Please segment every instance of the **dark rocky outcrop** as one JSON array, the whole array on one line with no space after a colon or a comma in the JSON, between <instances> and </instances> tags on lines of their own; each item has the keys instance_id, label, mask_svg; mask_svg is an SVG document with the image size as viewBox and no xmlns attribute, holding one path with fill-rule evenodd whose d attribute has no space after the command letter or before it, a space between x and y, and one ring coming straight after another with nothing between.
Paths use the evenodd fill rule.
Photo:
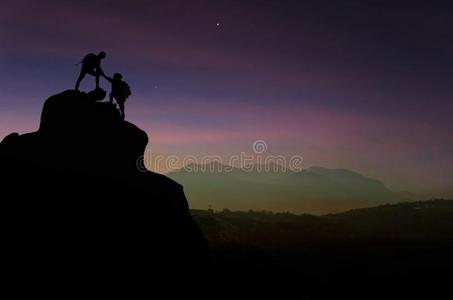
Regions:
<instances>
[{"instance_id":1,"label":"dark rocky outcrop","mask_svg":"<svg viewBox=\"0 0 453 300\"><path fill-rule=\"evenodd\" d=\"M27 286L32 289L54 290L58 287L83 293L92 288L111 293L130 291L150 292L169 284L188 284L206 273L209 263L208 246L201 232L190 216L182 186L163 175L141 170L137 166L148 142L147 134L132 124L121 120L120 116L112 104L99 102L99 93L88 94L69 90L51 97L44 103L39 131L21 135L14 133L6 137L0 145L1 210L3 227L3 271L9 276L11 285Z\"/></svg>"}]
</instances>

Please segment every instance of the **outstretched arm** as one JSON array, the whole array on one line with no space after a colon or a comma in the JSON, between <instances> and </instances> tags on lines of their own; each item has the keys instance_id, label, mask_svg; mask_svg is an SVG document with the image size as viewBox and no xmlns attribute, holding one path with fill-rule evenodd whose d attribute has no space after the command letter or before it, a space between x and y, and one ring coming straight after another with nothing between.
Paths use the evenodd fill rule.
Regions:
<instances>
[{"instance_id":1,"label":"outstretched arm","mask_svg":"<svg viewBox=\"0 0 453 300\"><path fill-rule=\"evenodd\" d=\"M106 75L105 74L100 67L99 69L98 69L101 75L107 80L108 80L111 84L113 80L111 77L109 77Z\"/></svg>"}]
</instances>

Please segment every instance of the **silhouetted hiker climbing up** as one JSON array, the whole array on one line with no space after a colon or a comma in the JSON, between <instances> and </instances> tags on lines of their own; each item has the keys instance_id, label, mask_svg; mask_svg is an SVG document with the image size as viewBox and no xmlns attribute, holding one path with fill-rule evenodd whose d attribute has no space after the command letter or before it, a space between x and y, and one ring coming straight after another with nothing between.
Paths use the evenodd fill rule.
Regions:
<instances>
[{"instance_id":1,"label":"silhouetted hiker climbing up","mask_svg":"<svg viewBox=\"0 0 453 300\"><path fill-rule=\"evenodd\" d=\"M81 82L87 73L88 74L95 76L96 80L96 89L100 88L99 87L99 79L100 75L104 75L100 65L102 58L103 60L106 56L106 52L102 51L97 55L92 53L87 54L81 61L82 65L81 71L76 83L75 88L77 90L78 90Z\"/></svg>"},{"instance_id":2,"label":"silhouetted hiker climbing up","mask_svg":"<svg viewBox=\"0 0 453 300\"><path fill-rule=\"evenodd\" d=\"M107 80L111 83L112 87L111 92L109 96L110 100L110 103L113 103L113 98L115 98L119 106L122 119L124 120L125 118L125 106L124 104L126 100L131 94L130 88L128 84L122 80L122 76L119 72L114 74L113 78L111 78L102 73L102 74L106 80Z\"/></svg>"}]
</instances>

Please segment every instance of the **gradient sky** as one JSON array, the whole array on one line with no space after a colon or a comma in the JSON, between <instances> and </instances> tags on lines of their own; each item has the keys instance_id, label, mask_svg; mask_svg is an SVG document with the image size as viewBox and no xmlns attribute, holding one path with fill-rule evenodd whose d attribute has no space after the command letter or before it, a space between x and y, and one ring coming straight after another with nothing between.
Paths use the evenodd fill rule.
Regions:
<instances>
[{"instance_id":1,"label":"gradient sky","mask_svg":"<svg viewBox=\"0 0 453 300\"><path fill-rule=\"evenodd\" d=\"M134 92L126 107L127 119L148 132L151 152L165 155L220 155L224 157L250 151L253 142L259 138L267 142L269 155L304 156L304 168L315 165L346 168L381 180L392 188L435 196L453 197L453 1L272 1L258 0L200 1L110 1L0 0L0 139L11 132L28 132L37 129L43 101L51 95L73 87L79 71L76 65L86 53L106 50L107 57L102 66L106 73L122 72ZM94 79L87 77L81 86L85 91L94 87ZM107 81L100 84L109 89Z\"/></svg>"}]
</instances>

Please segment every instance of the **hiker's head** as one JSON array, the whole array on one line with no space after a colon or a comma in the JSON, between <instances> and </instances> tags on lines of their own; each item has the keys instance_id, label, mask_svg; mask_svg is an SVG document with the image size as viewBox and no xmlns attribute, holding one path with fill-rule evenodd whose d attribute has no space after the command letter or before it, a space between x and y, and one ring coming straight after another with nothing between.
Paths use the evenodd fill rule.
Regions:
<instances>
[{"instance_id":1,"label":"hiker's head","mask_svg":"<svg viewBox=\"0 0 453 300\"><path fill-rule=\"evenodd\" d=\"M106 57L106 53L104 51L100 51L102 52L99 52L98 56L100 59L104 59Z\"/></svg>"},{"instance_id":2,"label":"hiker's head","mask_svg":"<svg viewBox=\"0 0 453 300\"><path fill-rule=\"evenodd\" d=\"M113 77L114 80L121 80L122 78L122 74L120 73L115 73Z\"/></svg>"}]
</instances>

